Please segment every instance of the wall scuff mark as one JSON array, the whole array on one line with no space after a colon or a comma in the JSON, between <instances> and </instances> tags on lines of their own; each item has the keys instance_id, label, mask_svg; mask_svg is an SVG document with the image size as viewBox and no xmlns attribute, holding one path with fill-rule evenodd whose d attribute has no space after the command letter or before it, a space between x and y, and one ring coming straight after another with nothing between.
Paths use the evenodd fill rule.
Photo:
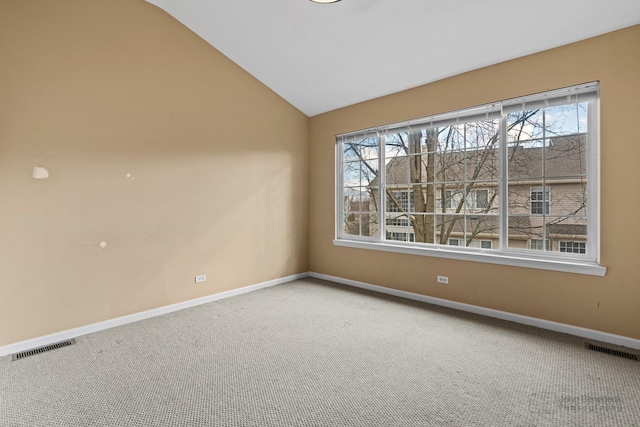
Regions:
<instances>
[{"instance_id":1,"label":"wall scuff mark","mask_svg":"<svg viewBox=\"0 0 640 427\"><path fill-rule=\"evenodd\" d=\"M32 177L35 179L45 179L49 177L49 174L47 169L43 167L37 166L36 165L33 169Z\"/></svg>"}]
</instances>

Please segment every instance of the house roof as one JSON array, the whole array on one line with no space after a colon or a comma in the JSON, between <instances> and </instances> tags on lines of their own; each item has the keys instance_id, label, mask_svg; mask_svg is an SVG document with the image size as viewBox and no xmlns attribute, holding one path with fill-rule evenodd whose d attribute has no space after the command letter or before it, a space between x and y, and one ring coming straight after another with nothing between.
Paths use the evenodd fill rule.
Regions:
<instances>
[{"instance_id":1,"label":"house roof","mask_svg":"<svg viewBox=\"0 0 640 427\"><path fill-rule=\"evenodd\" d=\"M534 3L503 0L468 1L380 0L345 0L331 4L317 4L307 0L253 0L231 1L193 0L146 0L163 9L305 114L311 116L424 84L493 64L560 46L640 23L640 2L636 0L539 0Z\"/></svg>"},{"instance_id":2,"label":"house roof","mask_svg":"<svg viewBox=\"0 0 640 427\"><path fill-rule=\"evenodd\" d=\"M561 177L577 177L586 173L586 147L584 134L551 138L549 146L544 149L540 147L529 147L525 144L509 149L509 178L531 181L539 180L543 172L543 149L545 174L546 178ZM439 162L436 158L436 168L440 164L446 164L446 169L441 167L438 171L441 180L443 175L446 181L462 181L466 174L467 180L473 178L473 171L481 152L468 152L466 173L463 153L457 152L443 153L444 160ZM405 185L409 182L409 160L407 156L393 158L386 164L386 186ZM475 179L481 181L496 181L498 177L497 153L493 149ZM427 156L422 154L422 175L426 177L426 164L428 160ZM378 178L374 177L370 185L375 188L378 184ZM425 178L424 182L432 181Z\"/></svg>"},{"instance_id":3,"label":"house roof","mask_svg":"<svg viewBox=\"0 0 640 427\"><path fill-rule=\"evenodd\" d=\"M566 235L587 236L587 225L571 224L565 224L559 223L557 224L549 224L548 229L549 233L553 235Z\"/></svg>"}]
</instances>

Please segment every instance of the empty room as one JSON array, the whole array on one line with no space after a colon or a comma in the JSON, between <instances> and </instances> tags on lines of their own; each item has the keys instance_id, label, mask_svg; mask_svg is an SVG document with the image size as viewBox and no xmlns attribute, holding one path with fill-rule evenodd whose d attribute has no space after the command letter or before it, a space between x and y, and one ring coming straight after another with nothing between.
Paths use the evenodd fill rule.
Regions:
<instances>
[{"instance_id":1,"label":"empty room","mask_svg":"<svg viewBox=\"0 0 640 427\"><path fill-rule=\"evenodd\" d=\"M387 0L253 0L224 2L211 0L0 0L0 426L640 426L640 275L637 244L640 228L633 225L640 207L633 171L640 165L640 3L633 0L540 2Z\"/></svg>"}]
</instances>

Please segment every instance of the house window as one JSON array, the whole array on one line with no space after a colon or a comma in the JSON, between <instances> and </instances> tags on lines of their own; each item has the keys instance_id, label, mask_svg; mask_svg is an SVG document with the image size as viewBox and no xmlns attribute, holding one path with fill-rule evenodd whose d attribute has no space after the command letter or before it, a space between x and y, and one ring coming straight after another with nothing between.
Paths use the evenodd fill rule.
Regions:
<instances>
[{"instance_id":1,"label":"house window","mask_svg":"<svg viewBox=\"0 0 640 427\"><path fill-rule=\"evenodd\" d=\"M463 193L450 190L445 190L445 208L449 210L457 210L461 205L463 198L465 199L464 207L468 209L487 209L489 206L489 191L485 189L483 190L472 190L467 193L465 198Z\"/></svg>"},{"instance_id":2,"label":"house window","mask_svg":"<svg viewBox=\"0 0 640 427\"><path fill-rule=\"evenodd\" d=\"M585 254L586 252L586 242L568 241L559 241L559 251L564 253Z\"/></svg>"},{"instance_id":3,"label":"house window","mask_svg":"<svg viewBox=\"0 0 640 427\"><path fill-rule=\"evenodd\" d=\"M488 190L474 190L472 199L471 204L471 209L479 209L481 210L489 208Z\"/></svg>"},{"instance_id":4,"label":"house window","mask_svg":"<svg viewBox=\"0 0 640 427\"><path fill-rule=\"evenodd\" d=\"M387 240L390 240L406 242L413 242L415 241L415 237L413 233L397 232L388 232L387 235Z\"/></svg>"},{"instance_id":5,"label":"house window","mask_svg":"<svg viewBox=\"0 0 640 427\"><path fill-rule=\"evenodd\" d=\"M605 270L599 266L598 167L599 160L598 105L598 83L582 85L384 126L337 136L336 244L385 250L384 242L388 240L416 242L405 252L526 266L535 261L537 267L600 274ZM568 242L558 251L550 251L550 238L583 235L585 240L576 247ZM458 247L442 253L442 245ZM395 243L392 251L401 251ZM406 227L407 232L392 227ZM551 192L554 206L551 210Z\"/></svg>"},{"instance_id":6,"label":"house window","mask_svg":"<svg viewBox=\"0 0 640 427\"><path fill-rule=\"evenodd\" d=\"M407 218L396 217L394 218L387 218L386 221L386 225L389 226L398 226L407 227L409 226L409 222Z\"/></svg>"},{"instance_id":7,"label":"house window","mask_svg":"<svg viewBox=\"0 0 640 427\"><path fill-rule=\"evenodd\" d=\"M413 192L405 191L388 191L386 196L387 204L387 212L409 212L413 210L414 198Z\"/></svg>"},{"instance_id":8,"label":"house window","mask_svg":"<svg viewBox=\"0 0 640 427\"><path fill-rule=\"evenodd\" d=\"M543 240L541 239L531 239L530 242L530 249L533 250L537 250L541 251L543 250L550 251L551 249L551 241L548 239L544 239L544 247L543 244Z\"/></svg>"},{"instance_id":9,"label":"house window","mask_svg":"<svg viewBox=\"0 0 640 427\"><path fill-rule=\"evenodd\" d=\"M546 186L544 192L542 188L530 188L530 210L532 215L543 215L541 214L549 215L550 211L550 190L547 186Z\"/></svg>"}]
</instances>

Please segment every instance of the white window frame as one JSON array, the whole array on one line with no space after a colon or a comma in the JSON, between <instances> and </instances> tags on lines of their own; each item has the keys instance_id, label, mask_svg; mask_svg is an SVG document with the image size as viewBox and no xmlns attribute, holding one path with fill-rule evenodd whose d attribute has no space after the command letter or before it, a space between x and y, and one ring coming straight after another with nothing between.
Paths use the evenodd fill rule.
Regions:
<instances>
[{"instance_id":1,"label":"white window frame","mask_svg":"<svg viewBox=\"0 0 640 427\"><path fill-rule=\"evenodd\" d=\"M334 245L341 246L472 261L601 276L606 275L606 267L600 265L600 179L599 84L594 82L548 92L530 95L463 110L383 126L345 134L337 135L336 154L336 216ZM491 250L447 245L386 241L386 197L382 192L386 185L384 172L378 175L379 199L385 203L378 203L379 237L354 236L343 233L342 166L342 142L354 137L364 135L377 137L379 142L379 171L385 171L384 133L410 127L441 126L445 122L480 120L490 114L501 113L500 130L500 140L505 141L507 126L505 112L539 108L551 105L569 104L576 102L588 102L587 117L589 127L586 140L587 154L587 231L586 254L563 253L558 251L535 251L508 247L508 205L502 201L499 205L500 231L499 244ZM500 143L500 156L499 200L508 201L507 144ZM546 187L543 176L542 188Z\"/></svg>"}]
</instances>

